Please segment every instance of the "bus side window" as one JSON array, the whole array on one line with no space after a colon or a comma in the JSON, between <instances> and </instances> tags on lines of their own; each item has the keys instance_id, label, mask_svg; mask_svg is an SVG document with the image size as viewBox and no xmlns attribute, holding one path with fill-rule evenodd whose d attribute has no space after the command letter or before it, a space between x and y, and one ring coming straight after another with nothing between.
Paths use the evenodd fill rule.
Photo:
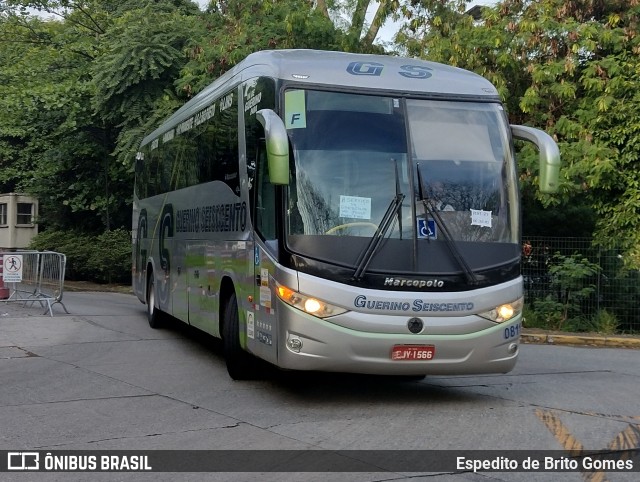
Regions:
<instances>
[{"instance_id":1,"label":"bus side window","mask_svg":"<svg viewBox=\"0 0 640 482\"><path fill-rule=\"evenodd\" d=\"M264 138L259 140L258 147L256 154L256 173L254 182L255 196L255 225L258 232L265 240L276 239L275 200L275 185L270 182L269 176L265 142Z\"/></svg>"},{"instance_id":2,"label":"bus side window","mask_svg":"<svg viewBox=\"0 0 640 482\"><path fill-rule=\"evenodd\" d=\"M250 183L249 199L251 207L250 211L253 226L260 238L267 241L276 239L276 198L275 187L270 181L266 151L264 128L257 119L256 112L261 109L275 109L275 83L272 78L261 77L247 80L243 85L244 132L245 136L247 172Z\"/></svg>"}]
</instances>

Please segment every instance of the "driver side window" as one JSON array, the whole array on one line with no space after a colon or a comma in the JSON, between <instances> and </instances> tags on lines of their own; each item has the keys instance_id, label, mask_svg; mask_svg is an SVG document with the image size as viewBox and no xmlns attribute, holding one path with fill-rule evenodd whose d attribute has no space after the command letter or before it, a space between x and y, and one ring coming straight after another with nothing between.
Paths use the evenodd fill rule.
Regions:
<instances>
[{"instance_id":1,"label":"driver side window","mask_svg":"<svg viewBox=\"0 0 640 482\"><path fill-rule=\"evenodd\" d=\"M255 227L263 239L267 240L276 239L275 200L275 185L270 182L266 152L266 148L264 138L259 140L259 147L256 154L256 171L254 183L255 195L255 211L254 215Z\"/></svg>"},{"instance_id":2,"label":"driver side window","mask_svg":"<svg viewBox=\"0 0 640 482\"><path fill-rule=\"evenodd\" d=\"M256 117L257 110L268 108L273 109L275 105L275 86L273 80L268 78L255 78L246 81L243 87L243 94L245 114L246 157L251 185L250 190L251 216L253 225L260 238L266 241L276 239L276 205L275 186L270 181L264 135L264 129Z\"/></svg>"}]
</instances>

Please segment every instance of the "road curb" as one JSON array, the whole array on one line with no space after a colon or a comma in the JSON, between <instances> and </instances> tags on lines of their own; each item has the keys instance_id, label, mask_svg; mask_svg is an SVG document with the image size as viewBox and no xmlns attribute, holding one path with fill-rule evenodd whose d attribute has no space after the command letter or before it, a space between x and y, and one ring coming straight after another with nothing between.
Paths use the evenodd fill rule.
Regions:
<instances>
[{"instance_id":1,"label":"road curb","mask_svg":"<svg viewBox=\"0 0 640 482\"><path fill-rule=\"evenodd\" d=\"M525 333L521 335L521 342L529 344L542 344L601 347L632 348L640 349L640 338L634 337L606 336L583 335L573 334L541 333Z\"/></svg>"}]
</instances>

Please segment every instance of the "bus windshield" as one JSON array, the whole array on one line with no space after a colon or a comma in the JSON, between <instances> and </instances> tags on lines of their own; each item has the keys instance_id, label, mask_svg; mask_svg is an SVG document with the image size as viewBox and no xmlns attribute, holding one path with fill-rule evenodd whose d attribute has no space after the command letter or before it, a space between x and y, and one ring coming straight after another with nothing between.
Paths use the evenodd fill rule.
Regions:
<instances>
[{"instance_id":1,"label":"bus windshield","mask_svg":"<svg viewBox=\"0 0 640 482\"><path fill-rule=\"evenodd\" d=\"M412 99L308 90L288 90L285 96L286 125L293 148L292 181L288 188L286 219L287 244L292 251L304 256L344 266L356 266L358 256L369 239L380 234L379 229L395 199L402 199L401 205L394 209L392 224L385 227L384 238L371 262L371 270L398 270L430 273L457 272L461 268L454 262L434 261L441 253L441 244L453 243L475 271L504 264L517 255L517 249L498 249L496 245L517 244L519 232L517 181L509 140L506 118L499 104L455 101ZM479 260L479 250L488 255Z\"/></svg>"}]
</instances>

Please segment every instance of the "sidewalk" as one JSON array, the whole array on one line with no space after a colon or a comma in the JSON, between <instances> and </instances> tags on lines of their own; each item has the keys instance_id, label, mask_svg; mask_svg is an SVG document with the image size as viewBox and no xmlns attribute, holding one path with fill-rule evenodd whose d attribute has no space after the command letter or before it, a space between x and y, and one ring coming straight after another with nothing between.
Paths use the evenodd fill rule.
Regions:
<instances>
[{"instance_id":1,"label":"sidewalk","mask_svg":"<svg viewBox=\"0 0 640 482\"><path fill-rule=\"evenodd\" d=\"M640 349L640 336L626 335L602 335L595 333L572 333L554 332L537 329L525 329L521 335L521 342L531 344L547 344L558 345L581 346L606 347L613 348L633 348Z\"/></svg>"}]
</instances>

